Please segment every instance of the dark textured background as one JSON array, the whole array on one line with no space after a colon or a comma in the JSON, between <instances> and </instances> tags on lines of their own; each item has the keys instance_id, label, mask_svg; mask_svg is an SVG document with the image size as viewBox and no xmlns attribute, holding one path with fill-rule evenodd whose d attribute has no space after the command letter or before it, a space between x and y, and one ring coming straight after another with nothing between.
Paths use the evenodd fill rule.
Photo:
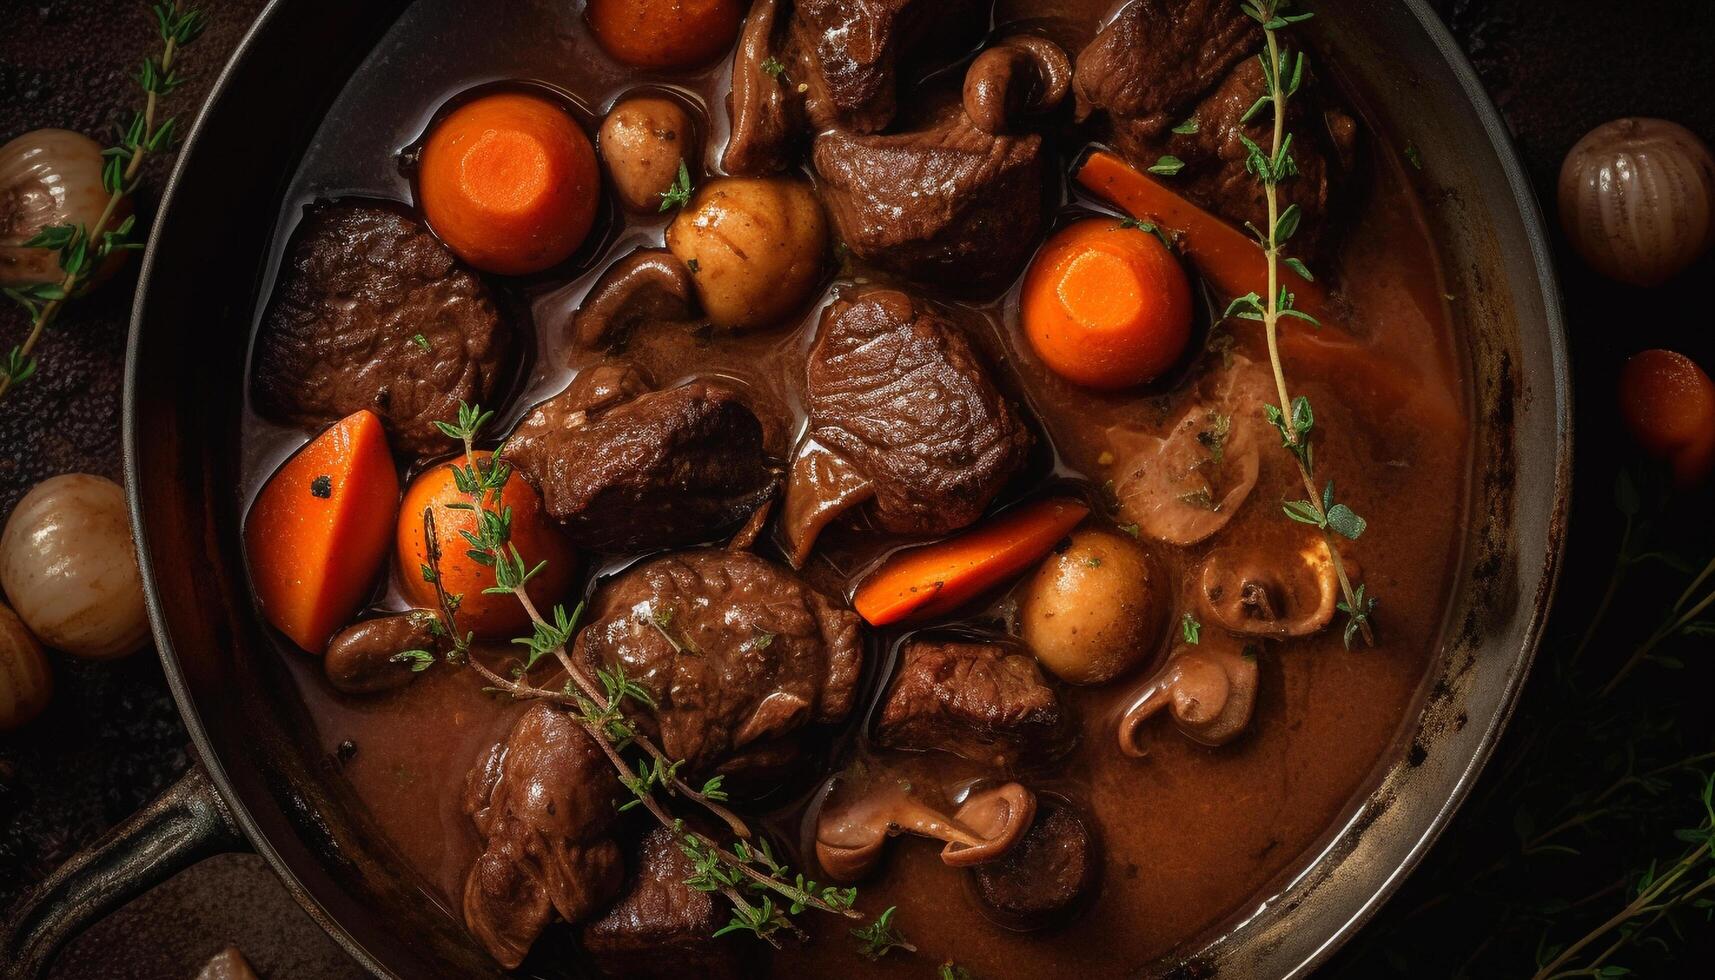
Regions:
<instances>
[{"instance_id":1,"label":"dark textured background","mask_svg":"<svg viewBox=\"0 0 1715 980\"><path fill-rule=\"evenodd\" d=\"M1704 0L1440 0L1436 2L1506 117L1552 219L1553 181L1564 152L1589 128L1619 114L1673 118L1715 142L1715 4ZM115 664L86 664L55 655L57 694L49 715L23 733L0 737L0 906L168 784L187 765L186 740L156 659L146 652ZM1708 259L1671 285L1647 293L1596 281L1557 242L1578 391L1577 495L1561 598L1519 720L1508 735L1499 758L1531 748L1529 727L1561 708L1551 672L1605 584L1619 531L1610 488L1627 455L1613 416L1613 382L1623 358L1643 346L1671 346L1715 366L1715 322L1706 291L1715 278L1715 260ZM351 970L252 855L208 861L97 927L70 948L56 971L65 976L179 977L231 939L240 940L267 976L340 976ZM39 346L39 376L0 402L0 514L41 478L72 470L119 477L120 378L134 267L73 309ZM154 44L146 4L135 0L0 0L0 142L37 126L66 126L106 140L136 102L129 74ZM1447 906L1515 901L1472 878L1470 895L1458 896L1472 865L1490 882L1530 878L1520 893L1553 905L1560 881L1526 866L1496 827L1518 818L1498 804L1517 772L1492 765L1473 800L1401 894L1328 970L1343 976L1447 976L1488 936L1489 912L1472 922L1446 918ZM1639 678L1636 712L1673 719L1691 745L1711 746L1707 655L1684 676ZM172 98L179 111L195 105L263 0L210 0L211 27L188 56L191 81ZM1692 556L1710 552L1708 495L1672 511L1680 545ZM1706 926L1650 971L1707 975L1713 930ZM1627 644L1626 622L1653 627L1661 596L1624 594L1613 618L1615 649ZM1503 950L1472 968L1477 976L1529 975L1529 948L1520 957ZM146 170L138 211L152 215L166 162L158 160ZM0 307L0 350L21 340L26 324L18 310Z\"/></svg>"}]
</instances>

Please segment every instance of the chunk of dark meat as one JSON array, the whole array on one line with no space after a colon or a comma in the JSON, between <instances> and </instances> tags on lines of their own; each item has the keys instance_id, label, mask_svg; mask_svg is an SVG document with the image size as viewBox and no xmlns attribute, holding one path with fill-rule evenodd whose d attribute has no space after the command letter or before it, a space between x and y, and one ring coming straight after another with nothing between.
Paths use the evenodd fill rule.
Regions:
<instances>
[{"instance_id":1,"label":"chunk of dark meat","mask_svg":"<svg viewBox=\"0 0 1715 980\"><path fill-rule=\"evenodd\" d=\"M875 732L876 744L890 748L946 751L971 760L1007 767L1024 755L1044 756L1063 741L1061 705L1055 691L1047 685L1032 656L996 643L911 641L904 645L899 666L887 694Z\"/></svg>"},{"instance_id":2,"label":"chunk of dark meat","mask_svg":"<svg viewBox=\"0 0 1715 980\"><path fill-rule=\"evenodd\" d=\"M466 878L462 905L467 926L500 965L516 968L555 913L568 922L579 922L617 896L625 878L621 851L611 837L620 785L601 749L567 713L541 702L524 711L509 733L467 777L464 808L476 826L484 848Z\"/></svg>"},{"instance_id":3,"label":"chunk of dark meat","mask_svg":"<svg viewBox=\"0 0 1715 980\"><path fill-rule=\"evenodd\" d=\"M1186 165L1172 180L1173 188L1194 202L1237 223L1248 222L1259 228L1267 225L1267 207L1262 184L1245 168L1248 152L1241 136L1265 147L1271 144L1273 115L1265 108L1247 124L1240 121L1267 91L1260 62L1253 57L1240 62L1195 110L1196 132L1167 135L1162 152L1179 157ZM1290 153L1298 174L1278 184L1280 209L1297 204L1302 215L1293 247L1306 253L1314 249L1322 234L1329 214L1331 178L1350 166L1357 128L1351 117L1336 109L1318 112L1309 86L1288 101L1287 130L1294 135ZM1133 163L1152 163L1161 154L1145 151Z\"/></svg>"},{"instance_id":4,"label":"chunk of dark meat","mask_svg":"<svg viewBox=\"0 0 1715 980\"><path fill-rule=\"evenodd\" d=\"M937 53L955 56L966 41L975 41L987 25L988 4L979 0L796 0L790 28L792 53L786 73L788 82L805 85L804 102L806 114L817 129L838 129L856 133L874 133L886 128L898 109L897 93L901 72L919 72Z\"/></svg>"},{"instance_id":5,"label":"chunk of dark meat","mask_svg":"<svg viewBox=\"0 0 1715 980\"><path fill-rule=\"evenodd\" d=\"M1041 226L1044 177L1040 134L993 134L979 129L962 110L943 114L940 121L921 131L882 135L862 135L835 131L818 136L811 151L826 205L841 238L854 255L908 279L972 289L1011 279L1029 256Z\"/></svg>"},{"instance_id":6,"label":"chunk of dark meat","mask_svg":"<svg viewBox=\"0 0 1715 980\"><path fill-rule=\"evenodd\" d=\"M1011 402L996 388L964 334L942 310L897 290L871 287L835 301L824 312L807 367L808 435L794 466L786 502L785 531L794 561L802 563L821 530L843 511L868 501L874 524L894 534L940 535L972 524L1025 461L1033 438Z\"/></svg>"},{"instance_id":7,"label":"chunk of dark meat","mask_svg":"<svg viewBox=\"0 0 1715 980\"><path fill-rule=\"evenodd\" d=\"M718 894L691 889L685 882L695 874L695 868L669 829L657 827L642 839L624 895L601 916L587 923L582 932L582 944L602 972L611 976L641 978L679 978L689 975L721 980L743 976L740 956L732 937L712 938L730 917Z\"/></svg>"},{"instance_id":8,"label":"chunk of dark meat","mask_svg":"<svg viewBox=\"0 0 1715 980\"><path fill-rule=\"evenodd\" d=\"M385 423L394 448L424 454L445 450L450 444L432 423L456 418L460 402L487 403L499 385L513 341L484 285L417 221L385 208L349 205L312 206L294 235L256 341L253 395L259 412L276 421L314 427L364 409L375 410Z\"/></svg>"},{"instance_id":9,"label":"chunk of dark meat","mask_svg":"<svg viewBox=\"0 0 1715 980\"><path fill-rule=\"evenodd\" d=\"M759 752L774 760L791 754L783 741L810 723L837 723L850 712L863 660L858 621L854 613L837 607L790 572L746 551L699 550L666 555L635 567L602 588L595 598L589 623L576 640L575 655L581 662L610 671L619 666L654 699L653 711L632 703L639 724L671 758L685 760L689 771L703 773L721 769L751 769L745 756Z\"/></svg>"},{"instance_id":10,"label":"chunk of dark meat","mask_svg":"<svg viewBox=\"0 0 1715 980\"><path fill-rule=\"evenodd\" d=\"M1264 37L1256 24L1232 0L1132 0L1079 54L1075 62L1074 85L1080 119L1100 110L1108 116L1114 148L1135 161L1156 145L1156 140L1191 114L1191 110L1238 62L1261 51Z\"/></svg>"},{"instance_id":11,"label":"chunk of dark meat","mask_svg":"<svg viewBox=\"0 0 1715 980\"><path fill-rule=\"evenodd\" d=\"M776 477L764 457L762 425L737 391L713 381L694 381L668 390L652 391L642 374L628 365L610 363L584 371L565 391L537 407L518 424L503 453L540 492L547 512L565 526L571 539L588 548L614 550L667 547L709 540L733 529L772 493Z\"/></svg>"},{"instance_id":12,"label":"chunk of dark meat","mask_svg":"<svg viewBox=\"0 0 1715 980\"><path fill-rule=\"evenodd\" d=\"M1185 165L1171 180L1174 191L1237 224L1267 225L1266 206L1260 182L1245 169L1248 152L1241 135L1266 148L1272 142L1273 112L1266 106L1247 123L1241 121L1267 92L1258 55L1264 44L1262 32L1237 4L1219 0L1134 0L1078 56L1074 80L1080 115L1105 111L1112 146L1133 165L1145 169L1165 155L1177 156ZM1288 123L1298 175L1280 183L1282 208L1298 203L1302 215L1295 247L1304 252L1315 249L1329 213L1331 177L1350 166L1356 130L1354 119L1337 109L1320 109L1313 79L1288 101ZM1194 120L1194 132L1171 131Z\"/></svg>"},{"instance_id":13,"label":"chunk of dark meat","mask_svg":"<svg viewBox=\"0 0 1715 980\"><path fill-rule=\"evenodd\" d=\"M1060 923L1096 882L1101 867L1098 842L1090 822L1072 804L1052 796L1040 795L1034 822L1016 847L996 861L973 868L970 872L977 896L988 911L1003 924L1013 929L1035 929Z\"/></svg>"}]
</instances>

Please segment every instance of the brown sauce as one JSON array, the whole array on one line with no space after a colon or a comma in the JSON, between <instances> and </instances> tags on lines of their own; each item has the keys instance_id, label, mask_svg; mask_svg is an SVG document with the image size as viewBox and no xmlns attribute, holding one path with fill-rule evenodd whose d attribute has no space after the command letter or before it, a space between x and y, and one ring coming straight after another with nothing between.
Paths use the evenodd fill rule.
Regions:
<instances>
[{"instance_id":1,"label":"brown sauce","mask_svg":"<svg viewBox=\"0 0 1715 980\"><path fill-rule=\"evenodd\" d=\"M906 837L892 843L879 873L862 884L860 907L872 913L891 905L922 956L880 962L875 975L924 976L926 966L953 959L979 976L1122 975L1209 938L1224 924L1253 912L1311 860L1395 750L1439 641L1463 522L1468 464L1467 369L1446 306L1436 250L1404 176L1386 154L1372 153L1334 259L1323 271L1340 286L1350 341L1323 356L1286 355L1287 378L1318 407L1318 470L1338 477L1342 494L1370 523L1358 552L1364 579L1383 599L1377 648L1345 650L1336 631L1265 649L1257 712L1246 736L1220 749L1195 745L1163 722L1147 726L1145 758L1126 758L1114 745L1115 720L1149 668L1095 688L1060 688L1083 737L1065 762L1020 777L1028 786L1078 800L1099 826L1104 864L1098 897L1069 925L1047 933L1016 934L990 922L968 896L963 872L941 865L938 842ZM355 195L410 201L410 186L397 161L444 102L477 85L515 78L553 87L594 118L620 94L643 84L669 84L701 113L710 167L725 138L724 63L695 78L628 75L598 53L571 4L501 4L473 19L448 0L423 0L407 12L335 103L287 196L278 233L282 247L307 200ZM326 753L355 743L340 771L376 825L439 908L456 918L462 878L476 852L475 831L458 807L466 772L522 710L483 694L473 673L437 666L397 693L355 698L332 691L315 661L280 642ZM921 291L956 306L1007 385L1028 403L1053 454L1001 498L1003 506L1059 480L1097 501L1112 468L1101 461L1110 424L1158 429L1185 409L1186 391L1096 397L1047 373L1016 329L1017 286L985 303ZM584 291L613 258L660 240L666 219L620 222L610 210L605 231L565 268L520 282L494 281L533 351L497 421L497 435L597 356L571 347L563 333ZM734 337L646 329L626 350L660 382L714 373L753 392L761 415L779 415L784 452L802 429L802 362L824 297L795 326ZM1149 546L1177 583L1211 545L1250 541L1287 551L1305 538L1271 503L1298 485L1288 457L1267 447L1254 500L1212 541L1190 549ZM824 538L806 575L831 595L847 595L864 570L900 541L835 527ZM774 974L846 976L859 968L841 922L811 913L802 918L816 940L773 955ZM243 504L307 434L247 418ZM866 751L860 737L900 632L872 630L864 700L829 752L842 757ZM1043 15L1075 51L1106 3L1007 3L996 18ZM766 822L787 842L799 843L814 783L789 800L770 801ZM1266 360L1257 326L1238 326L1234 353ZM585 560L585 590L632 555ZM1053 221L1105 207L1072 194ZM988 627L1008 608L1003 596L985 614L962 618ZM390 584L377 586L376 608L400 608ZM1383 138L1377 120L1366 119L1372 143Z\"/></svg>"}]
</instances>

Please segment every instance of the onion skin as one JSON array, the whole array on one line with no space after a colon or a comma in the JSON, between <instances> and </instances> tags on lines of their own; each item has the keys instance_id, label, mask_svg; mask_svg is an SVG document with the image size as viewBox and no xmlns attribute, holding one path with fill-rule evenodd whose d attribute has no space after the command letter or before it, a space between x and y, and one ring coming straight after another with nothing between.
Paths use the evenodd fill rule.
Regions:
<instances>
[{"instance_id":1,"label":"onion skin","mask_svg":"<svg viewBox=\"0 0 1715 980\"><path fill-rule=\"evenodd\" d=\"M0 604L0 732L9 732L20 728L40 715L51 701L53 689L53 675L40 643L31 635L22 621L5 604Z\"/></svg>"},{"instance_id":2,"label":"onion skin","mask_svg":"<svg viewBox=\"0 0 1715 980\"><path fill-rule=\"evenodd\" d=\"M41 482L18 503L0 536L0 582L20 619L47 645L79 657L108 660L137 651L148 637L149 629L123 492L113 481L87 474L66 474Z\"/></svg>"},{"instance_id":3,"label":"onion skin","mask_svg":"<svg viewBox=\"0 0 1715 980\"><path fill-rule=\"evenodd\" d=\"M42 129L23 134L0 147L0 287L62 281L56 250L22 247L44 227L68 224L94 226L107 206L110 195L102 186L102 146L82 134L62 129ZM108 277L124 263L128 252L122 249L111 254L92 279L92 283ZM114 228L132 211L129 198L122 199L107 227Z\"/></svg>"},{"instance_id":4,"label":"onion skin","mask_svg":"<svg viewBox=\"0 0 1715 980\"><path fill-rule=\"evenodd\" d=\"M1627 117L1608 122L1591 131L1574 146L1561 167L1558 197L1562 226L1575 249L1598 273L1621 282L1648 287L1664 283L1696 261L1715 241L1715 158L1706 144L1686 128L1667 120Z\"/></svg>"}]
</instances>

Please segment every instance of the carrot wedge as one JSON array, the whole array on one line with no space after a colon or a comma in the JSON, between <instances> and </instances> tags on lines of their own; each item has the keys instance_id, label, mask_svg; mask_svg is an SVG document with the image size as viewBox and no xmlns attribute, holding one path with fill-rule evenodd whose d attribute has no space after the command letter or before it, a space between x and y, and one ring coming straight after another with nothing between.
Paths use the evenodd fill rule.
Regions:
<instances>
[{"instance_id":1,"label":"carrot wedge","mask_svg":"<svg viewBox=\"0 0 1715 980\"><path fill-rule=\"evenodd\" d=\"M315 654L324 651L332 634L356 613L390 553L400 487L380 418L364 409L338 422L292 456L266 483L246 519L245 540L252 581L265 618L300 647Z\"/></svg>"},{"instance_id":2,"label":"carrot wedge","mask_svg":"<svg viewBox=\"0 0 1715 980\"><path fill-rule=\"evenodd\" d=\"M1089 514L1087 506L1074 500L1056 499L1021 506L957 537L894 555L860 584L852 600L857 611L868 623L877 626L944 613L1028 568L1048 551Z\"/></svg>"},{"instance_id":3,"label":"carrot wedge","mask_svg":"<svg viewBox=\"0 0 1715 980\"><path fill-rule=\"evenodd\" d=\"M1183 252L1226 300L1253 292L1264 296L1268 291L1267 263L1261 247L1245 232L1193 204L1158 181L1132 167L1110 153L1098 151L1090 154L1074 176L1079 184L1139 220L1148 221L1179 236ZM1321 285L1285 269L1283 283L1294 296L1294 306L1322 320L1329 298Z\"/></svg>"}]
</instances>

